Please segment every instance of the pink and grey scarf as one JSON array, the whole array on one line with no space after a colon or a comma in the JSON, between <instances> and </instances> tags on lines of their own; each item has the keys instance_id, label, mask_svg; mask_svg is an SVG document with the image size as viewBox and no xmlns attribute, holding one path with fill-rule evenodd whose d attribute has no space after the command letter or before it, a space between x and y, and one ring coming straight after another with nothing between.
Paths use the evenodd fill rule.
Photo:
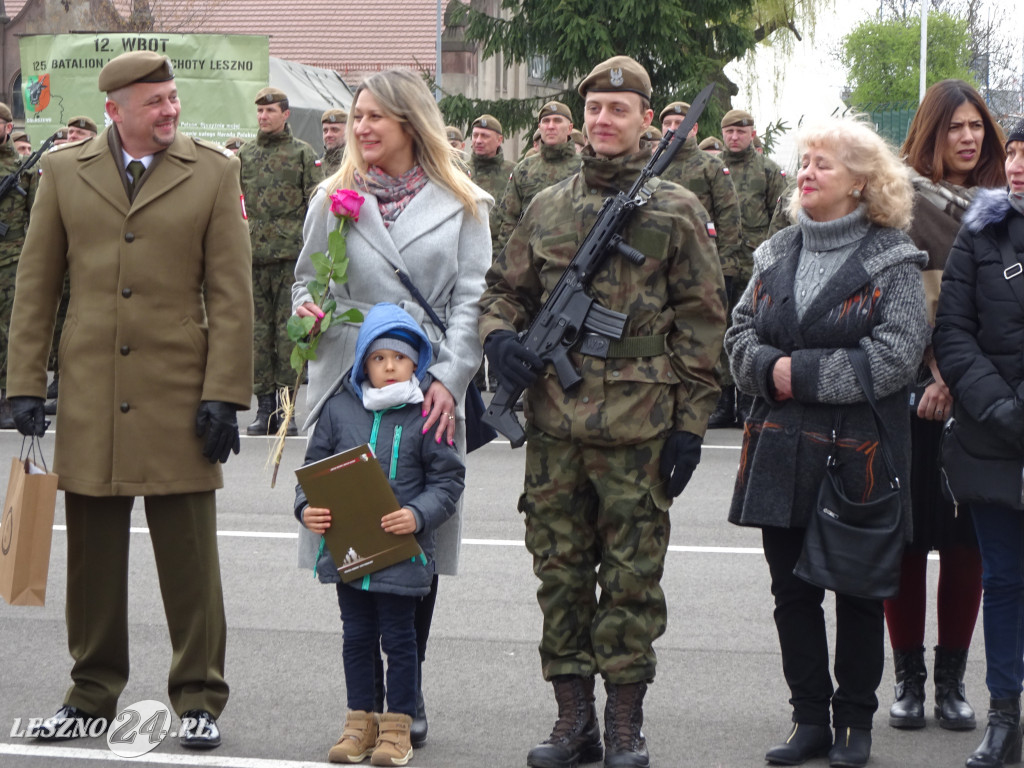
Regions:
<instances>
[{"instance_id":1,"label":"pink and grey scarf","mask_svg":"<svg viewBox=\"0 0 1024 768\"><path fill-rule=\"evenodd\" d=\"M376 166L370 166L365 175L355 172L355 180L358 186L376 197L380 213L386 227L390 227L419 191L425 186L428 177L422 167L417 164L398 178L389 176Z\"/></svg>"}]
</instances>

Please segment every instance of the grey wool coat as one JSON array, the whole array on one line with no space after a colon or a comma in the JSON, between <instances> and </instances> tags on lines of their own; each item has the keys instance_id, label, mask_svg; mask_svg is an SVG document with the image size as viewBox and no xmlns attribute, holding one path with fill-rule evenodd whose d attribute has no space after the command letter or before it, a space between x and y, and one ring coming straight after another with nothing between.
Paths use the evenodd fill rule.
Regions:
<instances>
[{"instance_id":1,"label":"grey wool coat","mask_svg":"<svg viewBox=\"0 0 1024 768\"><path fill-rule=\"evenodd\" d=\"M365 199L357 221L348 229L346 242L349 261L346 284L330 286L340 310L355 306L365 315L374 304L387 301L399 305L419 323L432 343L434 361L428 372L451 392L457 403L456 444L464 455L465 437L463 406L464 394L482 360L482 349L477 335L478 301L485 287L484 276L492 261L488 212L494 198L479 189L477 216L469 214L451 192L429 180L394 223L386 229L374 195L359 191ZM311 430L327 398L336 391L354 359L359 324L339 324L327 329L319 345L317 359L309 364L307 398L312 413L302 429ZM319 186L311 200L304 226L304 245L296 264L292 296L293 310L311 298L306 286L315 274L310 254L326 250L328 233L337 227L337 219L330 211L326 185ZM459 511L438 530L436 560L439 574L453 574L457 571L461 523L461 501ZM400 281L388 261L406 273L447 327L447 334L435 326ZM320 538L299 526L299 567L313 567Z\"/></svg>"},{"instance_id":2,"label":"grey wool coat","mask_svg":"<svg viewBox=\"0 0 1024 768\"><path fill-rule=\"evenodd\" d=\"M756 397L745 427L739 468L728 520L748 526L806 527L825 469L836 414L842 417L837 454L840 478L850 499L865 502L889 490L888 476L880 453L873 415L851 366L846 350L861 347L867 354L879 406L894 445L889 446L902 481L906 539L911 535L909 483L905 480L909 466L910 442L907 386L915 377L929 335L921 270L927 259L903 231L872 226L861 245L826 283L799 320L795 309L794 281L802 239L800 226L788 227L755 251L753 276L735 311L725 342L737 387ZM793 399L775 401L769 383L774 362L785 356L791 357Z\"/></svg>"}]
</instances>

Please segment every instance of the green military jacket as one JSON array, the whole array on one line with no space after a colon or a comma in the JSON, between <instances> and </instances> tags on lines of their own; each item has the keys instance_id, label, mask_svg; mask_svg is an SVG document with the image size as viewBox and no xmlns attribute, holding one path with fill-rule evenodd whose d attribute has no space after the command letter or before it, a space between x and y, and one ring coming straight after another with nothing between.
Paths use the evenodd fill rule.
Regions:
<instances>
[{"instance_id":1,"label":"green military jacket","mask_svg":"<svg viewBox=\"0 0 1024 768\"><path fill-rule=\"evenodd\" d=\"M779 199L785 192L787 185L785 174L773 161L756 152L752 145L741 152L724 151L720 156L729 169L740 204L743 240L742 245L744 260L741 273L744 278L751 275L753 251L768 237L771 220Z\"/></svg>"},{"instance_id":2,"label":"green military jacket","mask_svg":"<svg viewBox=\"0 0 1024 768\"><path fill-rule=\"evenodd\" d=\"M526 417L535 427L557 438L601 446L634 445L681 429L702 436L720 393L714 371L720 354L726 322L724 282L717 254L706 229L707 214L694 195L680 186L659 180L653 198L636 212L623 234L627 242L647 256L640 267L613 253L599 270L588 292L602 306L627 315L625 338L629 344L660 347L661 352L639 357L610 356L606 359L571 351L570 358L584 380L575 390L564 392L551 365L527 391ZM651 155L645 151L620 159L598 159L590 148L584 150L582 171L538 194L488 273L479 322L480 341L496 330L522 331L531 323L593 224L606 197L618 190L628 190Z\"/></svg>"},{"instance_id":3,"label":"green military jacket","mask_svg":"<svg viewBox=\"0 0 1024 768\"><path fill-rule=\"evenodd\" d=\"M340 167L344 152L344 146L340 146L325 151L324 155L319 160L324 178L328 178L338 171Z\"/></svg>"},{"instance_id":4,"label":"green military jacket","mask_svg":"<svg viewBox=\"0 0 1024 768\"><path fill-rule=\"evenodd\" d=\"M571 139L565 143L553 146L542 144L538 153L523 159L514 168L498 207L499 232L496 242L495 255L504 246L521 217L535 196L542 190L576 173L580 167L580 157L576 152L574 143Z\"/></svg>"},{"instance_id":5,"label":"green military jacket","mask_svg":"<svg viewBox=\"0 0 1024 768\"><path fill-rule=\"evenodd\" d=\"M496 203L500 200L508 184L509 178L516 164L504 159L502 151L500 147L494 157L482 157L472 153L469 158L470 175L473 181L492 196ZM491 207L489 218L492 248L497 244L500 221L497 203Z\"/></svg>"},{"instance_id":6,"label":"green military jacket","mask_svg":"<svg viewBox=\"0 0 1024 768\"><path fill-rule=\"evenodd\" d=\"M38 182L38 172L34 169L29 169L19 180L19 185L24 194L17 189L12 189L0 203L0 219L8 228L4 236L0 238L0 267L8 266L18 261L21 253ZM24 159L15 150L9 138L0 145L0 180L17 171Z\"/></svg>"},{"instance_id":7,"label":"green military jacket","mask_svg":"<svg viewBox=\"0 0 1024 768\"><path fill-rule=\"evenodd\" d=\"M254 266L271 264L278 260L296 260L302 246L302 229L308 201L315 187L324 177L313 149L309 144L292 136L287 124L281 132L269 135L259 132L255 140L245 143L238 153L241 164L241 182L249 226Z\"/></svg>"},{"instance_id":8,"label":"green military jacket","mask_svg":"<svg viewBox=\"0 0 1024 768\"><path fill-rule=\"evenodd\" d=\"M695 137L688 137L670 164L661 175L661 178L684 186L695 194L710 215L716 231L715 241L724 275L734 277L739 273L743 259L741 244L741 221L739 203L729 170L722 161L699 148Z\"/></svg>"}]
</instances>

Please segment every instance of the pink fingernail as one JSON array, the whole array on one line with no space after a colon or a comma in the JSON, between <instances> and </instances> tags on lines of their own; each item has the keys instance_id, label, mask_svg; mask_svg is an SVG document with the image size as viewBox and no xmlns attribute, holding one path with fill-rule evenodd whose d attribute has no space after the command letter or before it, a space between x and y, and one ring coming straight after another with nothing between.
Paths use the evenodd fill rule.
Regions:
<instances>
[{"instance_id":1,"label":"pink fingernail","mask_svg":"<svg viewBox=\"0 0 1024 768\"><path fill-rule=\"evenodd\" d=\"M425 434L428 430L428 428L426 427L424 427L421 433L421 434Z\"/></svg>"},{"instance_id":2,"label":"pink fingernail","mask_svg":"<svg viewBox=\"0 0 1024 768\"><path fill-rule=\"evenodd\" d=\"M428 413L427 411L423 411L421 414L422 417L425 418L427 417Z\"/></svg>"},{"instance_id":3,"label":"pink fingernail","mask_svg":"<svg viewBox=\"0 0 1024 768\"><path fill-rule=\"evenodd\" d=\"M318 318L322 319L324 316L324 312L320 311L322 310L317 309L316 311L318 316Z\"/></svg>"},{"instance_id":4,"label":"pink fingernail","mask_svg":"<svg viewBox=\"0 0 1024 768\"><path fill-rule=\"evenodd\" d=\"M439 437L436 438L436 443L440 444L439 443L441 442L441 438Z\"/></svg>"},{"instance_id":5,"label":"pink fingernail","mask_svg":"<svg viewBox=\"0 0 1024 768\"><path fill-rule=\"evenodd\" d=\"M450 438L448 442L449 445L452 446L454 445L454 440Z\"/></svg>"}]
</instances>

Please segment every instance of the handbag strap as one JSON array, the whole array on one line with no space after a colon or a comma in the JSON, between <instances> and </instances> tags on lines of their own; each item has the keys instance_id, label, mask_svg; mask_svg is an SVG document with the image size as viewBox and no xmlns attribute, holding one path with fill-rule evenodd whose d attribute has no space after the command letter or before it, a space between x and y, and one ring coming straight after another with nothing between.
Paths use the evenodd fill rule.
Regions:
<instances>
[{"instance_id":1,"label":"handbag strap","mask_svg":"<svg viewBox=\"0 0 1024 768\"><path fill-rule=\"evenodd\" d=\"M847 350L852 368L865 394L866 399L872 410L879 439L879 444L883 459L891 479L891 486L895 489L900 489L900 481L896 471L896 466L889 449L891 442L890 437L879 410L873 387L873 380L866 352L860 347Z\"/></svg>"},{"instance_id":2,"label":"handbag strap","mask_svg":"<svg viewBox=\"0 0 1024 768\"><path fill-rule=\"evenodd\" d=\"M1024 266L1017 257L1010 242L1008 227L1004 237L996 237L1004 266L1003 275L1020 304L1024 307Z\"/></svg>"},{"instance_id":3,"label":"handbag strap","mask_svg":"<svg viewBox=\"0 0 1024 768\"><path fill-rule=\"evenodd\" d=\"M426 299L423 295L407 275L384 256L384 259L394 271L396 275L412 296L421 306L434 324L442 330L445 334L447 330L445 325Z\"/></svg>"}]
</instances>

